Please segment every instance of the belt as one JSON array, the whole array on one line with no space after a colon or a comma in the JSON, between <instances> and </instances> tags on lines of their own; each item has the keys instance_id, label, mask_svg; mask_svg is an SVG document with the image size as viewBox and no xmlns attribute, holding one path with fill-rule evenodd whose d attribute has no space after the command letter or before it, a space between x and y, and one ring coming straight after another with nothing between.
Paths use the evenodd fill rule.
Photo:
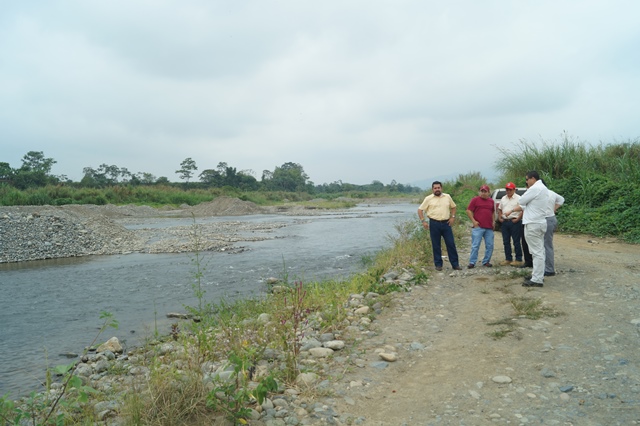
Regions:
<instances>
[{"instance_id":1,"label":"belt","mask_svg":"<svg viewBox=\"0 0 640 426\"><path fill-rule=\"evenodd\" d=\"M430 218L430 221L438 222L443 223L448 222L449 219L443 220L437 220Z\"/></svg>"}]
</instances>

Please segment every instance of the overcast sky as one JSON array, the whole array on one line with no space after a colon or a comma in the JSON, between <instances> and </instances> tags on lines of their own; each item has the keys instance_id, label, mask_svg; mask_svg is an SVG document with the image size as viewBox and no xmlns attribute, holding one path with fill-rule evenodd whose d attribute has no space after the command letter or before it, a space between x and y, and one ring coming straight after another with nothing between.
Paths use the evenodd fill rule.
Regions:
<instances>
[{"instance_id":1,"label":"overcast sky","mask_svg":"<svg viewBox=\"0 0 640 426\"><path fill-rule=\"evenodd\" d=\"M477 171L491 179L498 176L493 166L498 147L509 147L520 141L559 140L562 131L589 143L635 140L640 136L640 1L556 0L365 1L243 0L67 0L47 1L25 0L3 3L0 20L0 160L17 169L27 151L40 151L57 161L51 173L80 181L83 168L108 164L179 181L176 171L187 156L195 159L199 173L224 161L240 170L252 169L257 177L287 162L300 163L315 184L343 181L362 185L374 181L407 183Z\"/></svg>"}]
</instances>

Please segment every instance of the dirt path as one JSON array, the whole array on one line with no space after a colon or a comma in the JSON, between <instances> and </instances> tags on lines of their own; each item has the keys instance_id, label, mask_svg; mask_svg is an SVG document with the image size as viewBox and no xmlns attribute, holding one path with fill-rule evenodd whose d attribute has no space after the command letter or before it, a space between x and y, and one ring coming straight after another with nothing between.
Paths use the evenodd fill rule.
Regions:
<instances>
[{"instance_id":1,"label":"dirt path","mask_svg":"<svg viewBox=\"0 0 640 426\"><path fill-rule=\"evenodd\" d=\"M428 285L396 296L392 305L377 319L378 334L361 342L358 347L362 368L354 366L341 381L336 399L341 412L350 414L353 424L378 425L483 425L488 424L621 425L640 424L640 247L593 239L556 235L556 277L546 277L544 288L528 289L521 286L522 278L507 275L517 269L510 267L478 268L473 270L434 272ZM511 301L539 300L543 308L561 315L530 319L516 316ZM398 360L382 368L376 349L398 352ZM495 263L502 259L501 239L496 239ZM492 325L487 323L505 319L504 324ZM502 338L498 332L509 329Z\"/></svg>"}]
</instances>

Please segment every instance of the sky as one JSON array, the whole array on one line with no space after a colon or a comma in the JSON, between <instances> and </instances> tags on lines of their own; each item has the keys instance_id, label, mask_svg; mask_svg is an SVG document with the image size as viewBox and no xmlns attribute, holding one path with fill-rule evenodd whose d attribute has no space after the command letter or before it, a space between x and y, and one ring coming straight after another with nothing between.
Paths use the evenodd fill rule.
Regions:
<instances>
[{"instance_id":1,"label":"sky","mask_svg":"<svg viewBox=\"0 0 640 426\"><path fill-rule=\"evenodd\" d=\"M640 24L640 1L476 0L339 0L310 1L298 0L63 0L51 1L3 2L0 25L0 161L18 169L26 152L40 151L57 162L50 172L80 181L83 168L105 164L179 181L176 171L184 159L193 158L198 168L196 175L223 162L260 180L263 172L288 162L299 163L315 185L340 181L364 185L375 180L407 184L480 171L489 181L499 176L494 167L499 148L516 150L522 140L534 145L558 143L563 132L584 143L597 144L636 140L640 135Z\"/></svg>"}]
</instances>

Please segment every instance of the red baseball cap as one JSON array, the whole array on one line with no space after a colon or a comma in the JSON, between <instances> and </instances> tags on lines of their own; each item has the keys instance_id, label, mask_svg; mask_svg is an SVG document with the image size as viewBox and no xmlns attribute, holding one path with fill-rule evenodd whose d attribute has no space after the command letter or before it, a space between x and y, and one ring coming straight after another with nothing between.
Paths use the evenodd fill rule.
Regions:
<instances>
[{"instance_id":1,"label":"red baseball cap","mask_svg":"<svg viewBox=\"0 0 640 426\"><path fill-rule=\"evenodd\" d=\"M512 182L510 182L505 185L506 190L507 189L515 189L516 187L514 183Z\"/></svg>"},{"instance_id":2,"label":"red baseball cap","mask_svg":"<svg viewBox=\"0 0 640 426\"><path fill-rule=\"evenodd\" d=\"M487 190L485 191L490 192L490 189L488 185L483 185L480 187L480 191Z\"/></svg>"}]
</instances>

